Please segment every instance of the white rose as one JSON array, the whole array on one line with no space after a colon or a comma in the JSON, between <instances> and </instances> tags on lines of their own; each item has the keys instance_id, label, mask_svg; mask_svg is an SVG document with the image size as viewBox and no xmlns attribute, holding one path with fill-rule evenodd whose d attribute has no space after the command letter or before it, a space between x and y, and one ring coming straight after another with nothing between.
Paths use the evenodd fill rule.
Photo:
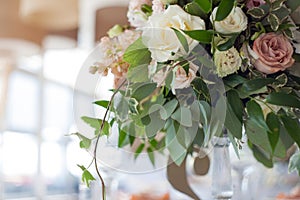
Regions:
<instances>
[{"instance_id":1,"label":"white rose","mask_svg":"<svg viewBox=\"0 0 300 200\"><path fill-rule=\"evenodd\" d=\"M247 18L247 17L244 13L241 8L237 7L233 8L231 12L224 20L220 21L214 21L214 19L215 19L218 7L216 7L213 11L211 16L210 19L211 21L214 25L217 32L225 34L236 33L242 32L242 31L246 30L248 21Z\"/></svg>"},{"instance_id":2,"label":"white rose","mask_svg":"<svg viewBox=\"0 0 300 200\"><path fill-rule=\"evenodd\" d=\"M171 5L162 13L155 13L151 16L149 18L147 23L143 29L142 38L143 36L143 43L148 47L151 52L151 55L153 59L159 62L164 62L168 60L172 60L184 55L189 54L183 48L175 33L171 28L186 30L205 30L205 25L204 21L200 18L189 14L184 11L180 6L176 5ZM186 37L191 51L197 44L198 42L188 37Z\"/></svg>"},{"instance_id":3,"label":"white rose","mask_svg":"<svg viewBox=\"0 0 300 200\"><path fill-rule=\"evenodd\" d=\"M196 77L197 69L198 71L198 66L194 65L193 63L189 62L189 70L188 75L185 70L182 66L179 65L170 71L171 66L168 66L162 69L155 73L153 73L156 69L158 65L152 62L151 62L149 66L148 65L149 71L152 71L152 76L151 78L153 82L157 83L158 87L166 85L165 84L165 80L167 77L169 73L173 73L174 77L170 86L171 86L172 91L175 95L175 90L177 89L181 89L189 87L191 83L194 79Z\"/></svg>"},{"instance_id":4,"label":"white rose","mask_svg":"<svg viewBox=\"0 0 300 200\"><path fill-rule=\"evenodd\" d=\"M242 60L240 56L238 51L233 47L232 48L226 51L220 51L216 50L216 51L214 54L214 62L216 66L216 73L217 73L219 77L224 77L237 71L240 67L242 63Z\"/></svg>"}]
</instances>

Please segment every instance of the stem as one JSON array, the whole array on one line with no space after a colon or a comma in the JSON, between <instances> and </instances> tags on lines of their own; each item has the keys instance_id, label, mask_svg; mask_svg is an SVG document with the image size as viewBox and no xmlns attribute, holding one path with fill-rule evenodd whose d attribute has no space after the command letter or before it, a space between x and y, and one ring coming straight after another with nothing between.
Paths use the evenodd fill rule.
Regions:
<instances>
[{"instance_id":1,"label":"stem","mask_svg":"<svg viewBox=\"0 0 300 200\"><path fill-rule=\"evenodd\" d=\"M102 122L101 126L99 130L95 146L94 151L94 161L97 174L101 181L102 189L102 200L106 200L106 192L104 180L98 168L97 157L97 149L100 137L101 137L101 133L103 129L105 124L105 120L107 116L111 106L113 100L115 96L122 86L125 84L126 80L126 78L118 87L111 97L111 98L108 105L104 116Z\"/></svg>"}]
</instances>

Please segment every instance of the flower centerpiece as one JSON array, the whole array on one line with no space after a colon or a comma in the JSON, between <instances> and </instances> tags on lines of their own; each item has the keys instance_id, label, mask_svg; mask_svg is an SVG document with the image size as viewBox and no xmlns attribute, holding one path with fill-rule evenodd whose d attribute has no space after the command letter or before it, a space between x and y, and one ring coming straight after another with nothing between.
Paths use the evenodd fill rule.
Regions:
<instances>
[{"instance_id":1,"label":"flower centerpiece","mask_svg":"<svg viewBox=\"0 0 300 200\"><path fill-rule=\"evenodd\" d=\"M247 137L247 142L257 160L269 168L277 158L285 158L290 147L295 144L300 146L300 72L300 33L296 18L300 17L296 12L300 5L300 1L290 0L130 0L128 14L129 26L115 25L99 43L101 58L90 68L90 72L105 76L110 72L116 77L111 101L100 100L94 103L106 109L105 115L102 119L83 117L84 121L96 128L95 140L103 136L108 136L110 128L114 125L118 126L119 147L132 144L138 140L138 146L135 153L147 152L153 163L154 152L166 149L170 157L176 164L180 165L188 153L192 151L194 146L206 147L214 136L222 136L224 128L238 155L244 133ZM290 170L300 170L300 153L295 153L290 160ZM90 148L91 140L78 133L82 140L81 147ZM84 171L83 178L88 182L92 179L85 168L81 166Z\"/></svg>"}]
</instances>

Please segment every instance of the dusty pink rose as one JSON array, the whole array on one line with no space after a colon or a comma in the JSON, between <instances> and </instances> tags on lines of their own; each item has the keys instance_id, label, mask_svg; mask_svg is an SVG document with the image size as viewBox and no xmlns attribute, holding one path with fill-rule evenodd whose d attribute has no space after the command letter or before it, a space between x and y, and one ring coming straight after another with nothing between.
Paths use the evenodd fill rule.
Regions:
<instances>
[{"instance_id":1,"label":"dusty pink rose","mask_svg":"<svg viewBox=\"0 0 300 200\"><path fill-rule=\"evenodd\" d=\"M268 34L263 34L254 41L253 48L254 53L257 55L257 59L255 60L254 65L258 70L264 73L269 74L275 73L279 71L282 71L292 66L295 61L292 57L293 53L293 48L291 44L287 38L282 35L280 35L273 33L266 33Z\"/></svg>"},{"instance_id":2,"label":"dusty pink rose","mask_svg":"<svg viewBox=\"0 0 300 200\"><path fill-rule=\"evenodd\" d=\"M248 0L246 4L246 7L249 9L256 7L260 7L258 6L265 4L265 1L263 0Z\"/></svg>"}]
</instances>

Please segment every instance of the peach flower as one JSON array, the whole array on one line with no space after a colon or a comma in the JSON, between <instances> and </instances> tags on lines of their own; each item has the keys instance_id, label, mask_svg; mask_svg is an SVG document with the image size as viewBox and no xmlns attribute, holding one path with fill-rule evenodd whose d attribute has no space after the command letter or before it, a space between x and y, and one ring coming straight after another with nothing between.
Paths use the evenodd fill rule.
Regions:
<instances>
[{"instance_id":1,"label":"peach flower","mask_svg":"<svg viewBox=\"0 0 300 200\"><path fill-rule=\"evenodd\" d=\"M294 64L295 60L292 58L293 52L293 48L291 44L288 39L284 36L273 33L266 33L268 34L263 34L254 41L253 48L253 52L257 55L253 56L258 58L253 62L256 69L264 73L269 74L275 73L279 71L283 71Z\"/></svg>"}]
</instances>

